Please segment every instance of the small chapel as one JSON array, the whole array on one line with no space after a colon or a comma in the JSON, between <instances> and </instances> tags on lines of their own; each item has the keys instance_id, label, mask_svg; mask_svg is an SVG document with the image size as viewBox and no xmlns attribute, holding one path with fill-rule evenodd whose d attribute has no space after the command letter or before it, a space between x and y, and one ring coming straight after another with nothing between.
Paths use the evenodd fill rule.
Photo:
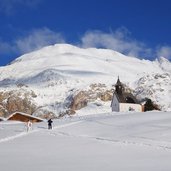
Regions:
<instances>
[{"instance_id":1,"label":"small chapel","mask_svg":"<svg viewBox=\"0 0 171 171\"><path fill-rule=\"evenodd\" d=\"M115 90L113 94L111 105L112 111L119 112L130 112L128 111L142 112L142 105L138 103L138 101L134 95L133 97L133 94L129 92L126 92L124 86L121 82L119 78L119 76L117 82L115 85Z\"/></svg>"}]
</instances>

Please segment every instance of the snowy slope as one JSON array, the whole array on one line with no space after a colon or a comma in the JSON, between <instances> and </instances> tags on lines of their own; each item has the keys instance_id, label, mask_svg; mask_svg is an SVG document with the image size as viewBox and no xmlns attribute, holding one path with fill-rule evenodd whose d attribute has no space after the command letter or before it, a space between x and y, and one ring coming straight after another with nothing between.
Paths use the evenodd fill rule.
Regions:
<instances>
[{"instance_id":1,"label":"snowy slope","mask_svg":"<svg viewBox=\"0 0 171 171\"><path fill-rule=\"evenodd\" d=\"M171 128L170 124L171 120L171 112L146 112L144 113L104 113L104 114L79 117L75 116L71 118L65 118L57 120L53 122L53 130L47 130L47 123L39 123L33 125L33 130L27 133L23 123L11 122L0 122L0 162L1 170L6 171L15 170L30 171L45 171L49 170L54 171L58 170L67 171L67 170L74 171L98 171L114 171L112 170L121 171L171 171L171 165L170 161L171 155Z\"/></svg>"},{"instance_id":2,"label":"snowy slope","mask_svg":"<svg viewBox=\"0 0 171 171\"><path fill-rule=\"evenodd\" d=\"M97 74L102 75L106 75L111 76L120 75L121 77L125 77L125 81L130 81L131 78L136 78L137 74L141 74L142 72L147 73L157 72L162 73L165 68L159 61L152 62L145 60L138 60L140 59L125 56L117 52L111 50L97 49L93 48L89 49L82 49L71 45L65 44L57 44L53 46L46 47L40 50L24 55L16 59L11 65L4 67L0 68L1 75L0 79L2 80L7 78L16 79L21 79L26 78L26 76L31 78L43 72L51 70L53 71L53 69L60 73L68 75L72 75L79 76L79 74L84 77L84 75L92 76ZM128 74L128 78L126 77Z\"/></svg>"},{"instance_id":3,"label":"snowy slope","mask_svg":"<svg viewBox=\"0 0 171 171\"><path fill-rule=\"evenodd\" d=\"M138 81L144 77L154 74L160 74L158 75L168 74L168 82L164 81L165 87L163 87L165 94L171 95L170 77L171 73L171 63L163 57L155 61L142 60L135 58L126 56L117 52L111 50L90 48L86 49L79 48L68 44L57 44L55 45L46 47L34 52L26 54L18 58L9 65L0 68L0 83L1 91L13 90L17 89L16 85L21 84L27 85L25 89L34 91L37 97L33 99L34 103L38 106L42 106L46 109L51 111L57 114L63 107L62 104L71 92L71 90L86 89L93 83L102 83L107 85L107 87L111 87L116 82L118 75L121 81L134 89L138 89ZM152 99L157 103L159 98L162 106L164 106L164 110L171 110L170 99L164 100L166 98L156 90L155 95L157 97ZM153 83L158 84L158 82L163 81L162 77L160 81L153 79ZM143 88L148 91L148 83ZM144 93L144 94L150 98L148 93ZM108 107L109 111L110 107Z\"/></svg>"}]
</instances>

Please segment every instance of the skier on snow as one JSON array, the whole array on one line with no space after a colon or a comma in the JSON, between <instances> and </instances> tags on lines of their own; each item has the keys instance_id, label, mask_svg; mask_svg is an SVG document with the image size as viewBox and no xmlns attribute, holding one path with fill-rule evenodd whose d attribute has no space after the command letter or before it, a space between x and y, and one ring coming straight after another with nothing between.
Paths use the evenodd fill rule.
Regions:
<instances>
[{"instance_id":1,"label":"skier on snow","mask_svg":"<svg viewBox=\"0 0 171 171\"><path fill-rule=\"evenodd\" d=\"M49 119L48 122L48 129L52 129L52 121L53 123L52 119Z\"/></svg>"},{"instance_id":2,"label":"skier on snow","mask_svg":"<svg viewBox=\"0 0 171 171\"><path fill-rule=\"evenodd\" d=\"M32 128L32 122L29 120L28 119L27 126L27 132L31 130Z\"/></svg>"}]
</instances>

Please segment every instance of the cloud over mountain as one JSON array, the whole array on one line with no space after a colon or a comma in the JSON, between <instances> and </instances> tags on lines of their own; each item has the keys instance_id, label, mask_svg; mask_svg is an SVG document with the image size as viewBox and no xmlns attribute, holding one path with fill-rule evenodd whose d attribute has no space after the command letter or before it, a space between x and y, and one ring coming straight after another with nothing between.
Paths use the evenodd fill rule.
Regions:
<instances>
[{"instance_id":1,"label":"cloud over mountain","mask_svg":"<svg viewBox=\"0 0 171 171\"><path fill-rule=\"evenodd\" d=\"M146 47L147 46L143 43L132 38L131 39L130 32L125 28L120 28L112 32L104 32L97 30L89 31L85 33L81 39L81 43L83 47L98 47L110 49L118 51L121 53L126 54L132 56L138 57L143 55L144 56L149 56L151 53L151 49Z\"/></svg>"},{"instance_id":2,"label":"cloud over mountain","mask_svg":"<svg viewBox=\"0 0 171 171\"><path fill-rule=\"evenodd\" d=\"M55 32L47 28L43 28L39 29L36 29L30 32L26 37L16 40L15 45L16 43L16 48L22 53L24 53L32 51L43 47L49 45L57 43L64 43L65 41L63 37L60 33Z\"/></svg>"},{"instance_id":3,"label":"cloud over mountain","mask_svg":"<svg viewBox=\"0 0 171 171\"><path fill-rule=\"evenodd\" d=\"M65 41L65 40L62 34L58 32L55 32L45 27L43 28L35 29L28 32L9 43L10 42L7 42L0 40L0 53L1 55L8 54L19 54L19 55L33 51L41 48L45 46L54 44L59 43L64 43Z\"/></svg>"},{"instance_id":4,"label":"cloud over mountain","mask_svg":"<svg viewBox=\"0 0 171 171\"><path fill-rule=\"evenodd\" d=\"M171 47L169 46L162 46L162 45L152 48L148 46L144 42L137 40L132 37L130 31L123 27L109 32L106 32L98 30L91 30L87 31L79 37L78 41L76 42L72 42L73 45L76 45L85 48L93 47L98 48L112 49L126 55L143 59L151 59L151 60L162 56L168 59L171 59ZM65 37L65 35L60 32L52 30L46 27L41 27L43 28L38 28L27 31L21 31L21 34L10 42L4 41L0 38L0 53L1 55L5 55L7 54L12 56L14 54L21 55L41 48L45 46L52 45L58 43L67 43L67 37Z\"/></svg>"},{"instance_id":5,"label":"cloud over mountain","mask_svg":"<svg viewBox=\"0 0 171 171\"><path fill-rule=\"evenodd\" d=\"M157 49L157 56L164 56L166 58L171 59L171 46L163 46L158 48Z\"/></svg>"}]
</instances>

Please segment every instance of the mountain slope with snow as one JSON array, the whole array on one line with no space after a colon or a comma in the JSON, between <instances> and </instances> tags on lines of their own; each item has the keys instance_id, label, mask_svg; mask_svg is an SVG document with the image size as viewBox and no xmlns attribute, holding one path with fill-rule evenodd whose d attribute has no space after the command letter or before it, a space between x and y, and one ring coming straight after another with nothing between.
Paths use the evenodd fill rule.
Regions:
<instances>
[{"instance_id":1,"label":"mountain slope with snow","mask_svg":"<svg viewBox=\"0 0 171 171\"><path fill-rule=\"evenodd\" d=\"M6 78L21 79L28 77L32 77L42 72L50 69L54 69L60 73L61 72L67 75L79 75L83 76L87 75L89 76L98 74L103 75L113 76L118 75L125 77L125 81L130 81L130 78L136 78L137 74L146 73L150 73L155 72L162 73L165 71L165 67L162 62L158 61L153 62L145 60L138 60L140 59L125 56L117 52L111 50L97 49L93 48L87 49L83 49L73 46L65 44L57 44L57 45L46 47L42 49L22 56L18 58L10 65L0 68L1 75L0 79L2 80Z\"/></svg>"},{"instance_id":2,"label":"mountain slope with snow","mask_svg":"<svg viewBox=\"0 0 171 171\"><path fill-rule=\"evenodd\" d=\"M69 95L74 91L88 89L91 84L99 84L97 83L105 84L107 88L112 86L116 81L119 75L120 80L131 88L137 90L141 87L140 82L144 77L150 77L151 85L160 83L164 93L171 97L171 63L163 57L155 61L143 60L131 57L129 57L114 51L105 49L97 49L93 48L85 49L80 48L67 44L55 44L57 45L45 47L39 50L24 55L18 58L9 65L0 68L0 87L1 91L18 90L22 88L34 92L37 96L31 101L34 103L40 108L46 109L56 114L61 110L65 108L64 102ZM164 106L164 110L171 110L170 99L166 99L155 86L154 89L153 95L149 94L146 92L149 88L149 81L143 83L143 90L137 92L143 92L143 99L145 95L150 98L152 97L154 101ZM156 75L154 74L163 75L167 74L167 82L164 78L154 79L152 75ZM22 87L17 85L23 85Z\"/></svg>"}]
</instances>

